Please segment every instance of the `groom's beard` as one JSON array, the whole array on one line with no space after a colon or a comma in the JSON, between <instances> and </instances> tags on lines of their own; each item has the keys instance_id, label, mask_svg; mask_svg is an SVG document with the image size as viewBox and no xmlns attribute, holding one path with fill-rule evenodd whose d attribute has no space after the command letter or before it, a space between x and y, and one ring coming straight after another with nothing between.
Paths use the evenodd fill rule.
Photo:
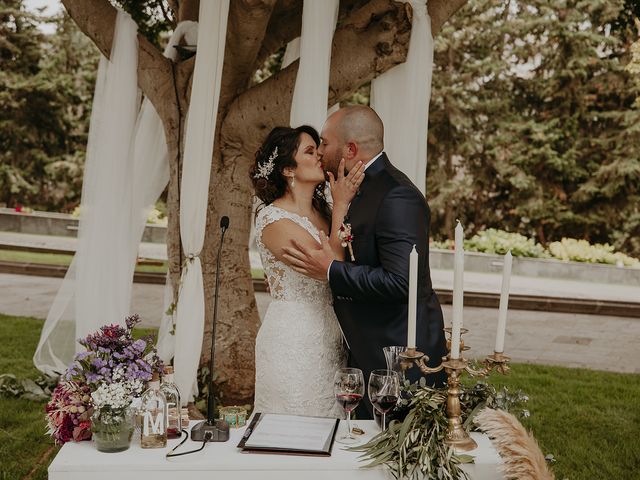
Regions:
<instances>
[{"instance_id":1,"label":"groom's beard","mask_svg":"<svg viewBox=\"0 0 640 480\"><path fill-rule=\"evenodd\" d=\"M321 159L325 172L325 177L328 172L331 172L335 178L339 177L338 176L338 169L340 162L341 158L331 158L325 162L326 155Z\"/></svg>"}]
</instances>

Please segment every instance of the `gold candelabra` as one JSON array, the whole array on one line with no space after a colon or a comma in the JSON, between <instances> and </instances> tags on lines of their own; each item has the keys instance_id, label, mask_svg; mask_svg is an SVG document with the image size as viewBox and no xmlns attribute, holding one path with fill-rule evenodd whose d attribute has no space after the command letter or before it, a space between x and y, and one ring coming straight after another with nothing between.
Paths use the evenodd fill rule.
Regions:
<instances>
[{"instance_id":1,"label":"gold candelabra","mask_svg":"<svg viewBox=\"0 0 640 480\"><path fill-rule=\"evenodd\" d=\"M461 336L469 331L465 328L461 328L460 351L460 358L451 359L451 328L444 328L449 335L447 345L448 355L442 358L440 365L433 367L428 366L429 357L413 348L409 348L399 355L401 359L401 367L403 371L416 366L426 375L438 372L444 369L448 377L447 383L448 389L447 405L446 409L448 420L448 431L445 442L460 451L469 451L477 448L477 444L464 429L461 417L460 395L462 392L460 384L461 375L466 372L473 377L486 377L493 369L505 375L509 370L508 362L511 358L500 352L495 352L485 358L482 362L483 368L473 369L467 359L463 358L463 352L470 348L465 346Z\"/></svg>"}]
</instances>

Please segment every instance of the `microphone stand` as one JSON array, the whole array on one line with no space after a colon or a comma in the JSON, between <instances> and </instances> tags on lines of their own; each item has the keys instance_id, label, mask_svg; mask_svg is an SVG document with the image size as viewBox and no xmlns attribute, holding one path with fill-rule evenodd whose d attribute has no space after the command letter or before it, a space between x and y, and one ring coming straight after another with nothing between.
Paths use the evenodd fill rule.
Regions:
<instances>
[{"instance_id":1,"label":"microphone stand","mask_svg":"<svg viewBox=\"0 0 640 480\"><path fill-rule=\"evenodd\" d=\"M229 440L229 424L223 419L215 419L215 402L213 384L214 360L217 317L219 288L219 282L221 255L225 232L229 226L229 217L223 216L220 221L221 235L217 258L216 279L213 322L210 361L210 376L211 382L209 386L207 405L207 420L196 424L191 430L191 440L198 441L224 442Z\"/></svg>"}]
</instances>

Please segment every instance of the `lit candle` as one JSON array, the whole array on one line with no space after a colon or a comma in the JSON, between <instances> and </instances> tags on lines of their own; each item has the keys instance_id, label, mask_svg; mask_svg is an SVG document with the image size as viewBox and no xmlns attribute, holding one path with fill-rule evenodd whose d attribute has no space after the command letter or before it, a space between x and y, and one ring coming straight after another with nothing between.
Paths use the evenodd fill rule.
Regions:
<instances>
[{"instance_id":1,"label":"lit candle","mask_svg":"<svg viewBox=\"0 0 640 480\"><path fill-rule=\"evenodd\" d=\"M454 274L453 293L452 316L451 351L451 359L458 359L460 356L460 338L463 321L463 284L464 258L463 239L464 235L463 228L458 220L455 230Z\"/></svg>"},{"instance_id":2,"label":"lit candle","mask_svg":"<svg viewBox=\"0 0 640 480\"><path fill-rule=\"evenodd\" d=\"M504 261L502 283L499 309L498 324L494 352L504 352L504 341L506 329L506 325L508 305L510 285L510 278L512 266L512 255L510 249L504 257Z\"/></svg>"},{"instance_id":3,"label":"lit candle","mask_svg":"<svg viewBox=\"0 0 640 480\"><path fill-rule=\"evenodd\" d=\"M416 326L417 304L418 269L418 254L414 245L409 257L409 288L408 311L408 321L407 344L408 348L416 348Z\"/></svg>"}]
</instances>

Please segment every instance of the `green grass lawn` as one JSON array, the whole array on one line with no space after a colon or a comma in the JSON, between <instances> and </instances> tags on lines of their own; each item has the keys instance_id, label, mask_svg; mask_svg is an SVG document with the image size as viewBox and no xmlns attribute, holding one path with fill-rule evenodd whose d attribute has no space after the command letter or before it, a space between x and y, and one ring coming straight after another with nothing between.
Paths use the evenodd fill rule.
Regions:
<instances>
[{"instance_id":1,"label":"green grass lawn","mask_svg":"<svg viewBox=\"0 0 640 480\"><path fill-rule=\"evenodd\" d=\"M31 263L48 265L69 266L73 257L73 255L18 251L12 250L4 250L0 249L0 261L22 263ZM136 272L145 273L167 273L168 263L164 261L159 265L138 264L136 267ZM251 268L252 278L262 280L264 277L264 271L261 269Z\"/></svg>"},{"instance_id":2,"label":"green grass lawn","mask_svg":"<svg viewBox=\"0 0 640 480\"><path fill-rule=\"evenodd\" d=\"M48 265L69 266L73 258L73 255L34 252L30 252L11 250L0 250L0 261L22 263L31 263ZM165 260L158 265L138 264L135 271L143 273L166 273L167 269L167 262Z\"/></svg>"},{"instance_id":3,"label":"green grass lawn","mask_svg":"<svg viewBox=\"0 0 640 480\"><path fill-rule=\"evenodd\" d=\"M529 395L528 408L532 414L524 424L533 431L545 454L553 454L557 461L552 465L557 479L584 480L604 479L615 480L640 478L640 375L607 373L581 369L515 364L509 376L491 376L492 383L522 390ZM47 467L57 451L49 437L45 436L44 403L18 399L0 397L0 479L45 479ZM20 377L35 377L39 374L32 364L31 358L36 347L43 322L38 319L0 315L0 373L13 373Z\"/></svg>"}]
</instances>

